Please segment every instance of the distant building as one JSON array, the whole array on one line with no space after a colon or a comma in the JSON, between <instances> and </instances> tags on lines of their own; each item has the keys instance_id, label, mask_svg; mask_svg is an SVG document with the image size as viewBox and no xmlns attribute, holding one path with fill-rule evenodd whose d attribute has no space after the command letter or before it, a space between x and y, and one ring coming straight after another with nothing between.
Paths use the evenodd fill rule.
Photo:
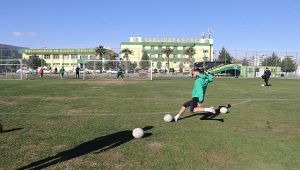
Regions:
<instances>
[{"instance_id":1,"label":"distant building","mask_svg":"<svg viewBox=\"0 0 300 170\"><path fill-rule=\"evenodd\" d=\"M74 49L26 49L23 53L23 59L27 59L31 56L37 56L43 59L44 59L48 66L48 67L60 69L61 67L65 67L66 71L73 70L78 66L82 67L82 61L85 60L95 60L99 59L99 55L97 58L96 53L94 48L78 48Z\"/></svg>"},{"instance_id":2,"label":"distant building","mask_svg":"<svg viewBox=\"0 0 300 170\"><path fill-rule=\"evenodd\" d=\"M264 59L268 58L264 55L259 55L261 56L254 56L249 58L249 64L253 66L257 66L255 67L260 66L263 64Z\"/></svg>"},{"instance_id":3,"label":"distant building","mask_svg":"<svg viewBox=\"0 0 300 170\"><path fill-rule=\"evenodd\" d=\"M129 60L141 60L143 53L146 52L149 56L152 61L152 67L153 69L157 68L157 64L160 60L162 68L163 69L167 68L167 55L162 53L162 49L169 48L173 49L173 54L169 55L170 68L172 69L179 70L181 63L185 68L189 68L189 64L188 60L189 56L185 54L185 50L190 47L194 48L196 53L193 57L193 62L201 62L205 60L208 61L213 61L213 38L205 38L204 36L200 38L150 38L134 37L130 37L129 42L121 42L121 50L127 48L133 51L133 55L129 55ZM121 57L124 57L124 54L121 54Z\"/></svg>"},{"instance_id":4,"label":"distant building","mask_svg":"<svg viewBox=\"0 0 300 170\"><path fill-rule=\"evenodd\" d=\"M4 44L0 44L0 60L9 59L21 59L22 57L22 53L23 53L25 49L27 49L29 48L16 46Z\"/></svg>"}]
</instances>

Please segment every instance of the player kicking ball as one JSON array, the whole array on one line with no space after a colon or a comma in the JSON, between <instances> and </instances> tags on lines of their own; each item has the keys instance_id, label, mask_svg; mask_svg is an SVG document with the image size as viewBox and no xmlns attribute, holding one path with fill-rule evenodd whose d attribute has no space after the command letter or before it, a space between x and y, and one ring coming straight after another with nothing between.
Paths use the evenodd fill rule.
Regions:
<instances>
[{"instance_id":1,"label":"player kicking ball","mask_svg":"<svg viewBox=\"0 0 300 170\"><path fill-rule=\"evenodd\" d=\"M190 107L190 111L193 113L198 112L209 112L215 115L216 111L214 108L214 107L205 108L203 105L205 94L208 84L212 82L214 80L214 76L210 74L205 73L205 71L203 68L199 68L194 70L193 69L192 74L196 76L192 93L192 100L185 102L177 114L174 118L175 121L178 121L179 117L184 113L187 107Z\"/></svg>"}]
</instances>

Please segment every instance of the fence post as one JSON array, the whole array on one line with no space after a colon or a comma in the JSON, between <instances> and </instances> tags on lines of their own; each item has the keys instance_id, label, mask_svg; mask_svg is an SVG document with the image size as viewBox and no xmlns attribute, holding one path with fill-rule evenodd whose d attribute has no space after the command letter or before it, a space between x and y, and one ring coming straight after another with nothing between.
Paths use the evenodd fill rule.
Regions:
<instances>
[{"instance_id":1,"label":"fence post","mask_svg":"<svg viewBox=\"0 0 300 170\"><path fill-rule=\"evenodd\" d=\"M85 60L83 60L83 80L85 80Z\"/></svg>"},{"instance_id":2,"label":"fence post","mask_svg":"<svg viewBox=\"0 0 300 170\"><path fill-rule=\"evenodd\" d=\"M20 58L20 68L21 70L20 79L23 80L23 76L22 65L22 60Z\"/></svg>"}]
</instances>

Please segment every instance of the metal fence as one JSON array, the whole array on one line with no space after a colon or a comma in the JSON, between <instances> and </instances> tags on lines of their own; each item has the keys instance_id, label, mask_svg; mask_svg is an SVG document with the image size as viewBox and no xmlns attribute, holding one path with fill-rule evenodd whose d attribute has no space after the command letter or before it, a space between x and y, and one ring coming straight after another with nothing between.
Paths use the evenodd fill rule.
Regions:
<instances>
[{"instance_id":1,"label":"metal fence","mask_svg":"<svg viewBox=\"0 0 300 170\"><path fill-rule=\"evenodd\" d=\"M214 62L221 61L225 65L230 64L239 64L243 66L239 74L240 76L249 77L258 77L266 67L270 67L273 74L271 75L278 77L300 77L300 52L282 51L260 51L238 50L226 50L225 55L223 50L213 50L210 62ZM22 53L25 49L0 49L0 58L1 62L0 69L1 79L7 78L8 79L20 79L24 79L25 74L16 74L18 69L25 68L29 69L27 65L21 63ZM176 76L184 75L188 75L189 66L186 60L190 57L183 53L177 54L175 49L174 52L169 56L170 62L169 67L175 69ZM149 56L152 61L152 72L155 72L153 76L154 77L163 70L167 70L166 61L168 57L159 50L155 48L154 52L148 51ZM49 70L52 76L59 72L59 70L63 65L68 70L74 70L78 65L81 69L84 67L76 62L76 64L72 63L56 63L57 65L50 66L50 71L47 66L46 76ZM135 53L129 56L129 60L138 62L142 59L143 49L129 49L135 51ZM116 60L124 59L125 54L119 52L123 50L119 48L111 49L116 52ZM164 61L162 67L158 69L157 62L160 59ZM72 71L68 71L66 75L74 76ZM174 71L169 74L163 74L166 76L174 76ZM184 63L183 69L179 70L180 65L183 61ZM225 71L224 75L233 76L233 74L229 74ZM84 57L90 57L89 60L93 60L91 56L84 55ZM177 59L183 56L185 60L179 60ZM198 49L197 53L201 53L205 52ZM12 63L18 59L19 63ZM199 58L200 62L203 62L202 58ZM78 59L80 60L81 55L78 55ZM205 62L209 62L208 58L204 63ZM93 55L94 59L96 55ZM176 47L169 47L172 48Z\"/></svg>"}]
</instances>

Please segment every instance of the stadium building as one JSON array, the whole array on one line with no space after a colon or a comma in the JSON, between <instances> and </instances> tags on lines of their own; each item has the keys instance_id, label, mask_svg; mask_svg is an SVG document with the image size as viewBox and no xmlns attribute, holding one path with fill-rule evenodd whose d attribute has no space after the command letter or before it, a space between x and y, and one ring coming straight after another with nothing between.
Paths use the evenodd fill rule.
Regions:
<instances>
[{"instance_id":1,"label":"stadium building","mask_svg":"<svg viewBox=\"0 0 300 170\"><path fill-rule=\"evenodd\" d=\"M161 69L167 68L167 55L162 53L162 50L166 48L170 48L174 51L169 57L170 67L168 68L174 69L178 71L180 67L184 66L185 70L189 68L189 64L188 60L189 56L185 54L185 50L190 47L194 48L196 53L192 57L193 62L213 61L213 38L205 38L204 36L200 38L150 38L134 37L130 37L129 42L121 42L121 50L127 48L133 52L133 53L128 56L130 60L141 60L143 53L147 53L152 61L152 68L160 69L158 64L160 60L161 65ZM124 58L124 54L120 56Z\"/></svg>"}]
</instances>

